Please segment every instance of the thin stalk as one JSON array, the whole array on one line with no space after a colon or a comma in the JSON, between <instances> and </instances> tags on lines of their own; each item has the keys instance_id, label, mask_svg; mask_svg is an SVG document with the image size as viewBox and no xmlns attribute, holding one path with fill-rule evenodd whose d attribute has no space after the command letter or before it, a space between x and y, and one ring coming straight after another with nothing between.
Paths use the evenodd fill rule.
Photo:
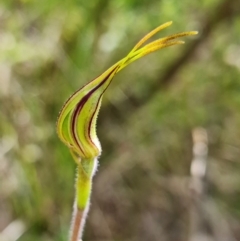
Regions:
<instances>
[{"instance_id":1,"label":"thin stalk","mask_svg":"<svg viewBox=\"0 0 240 241\"><path fill-rule=\"evenodd\" d=\"M86 218L88 213L89 207L89 203L91 194L92 184L92 179L96 169L97 163L97 159L95 158L93 159L82 159L78 164L77 172L76 185L76 197L74 205L74 208L70 233L70 237L69 241L81 241L82 236Z\"/></svg>"},{"instance_id":2,"label":"thin stalk","mask_svg":"<svg viewBox=\"0 0 240 241\"><path fill-rule=\"evenodd\" d=\"M82 224L83 214L82 210L80 210L76 208L75 210L76 210L73 215L72 222L72 229L70 235L70 241L79 241L80 232Z\"/></svg>"}]
</instances>

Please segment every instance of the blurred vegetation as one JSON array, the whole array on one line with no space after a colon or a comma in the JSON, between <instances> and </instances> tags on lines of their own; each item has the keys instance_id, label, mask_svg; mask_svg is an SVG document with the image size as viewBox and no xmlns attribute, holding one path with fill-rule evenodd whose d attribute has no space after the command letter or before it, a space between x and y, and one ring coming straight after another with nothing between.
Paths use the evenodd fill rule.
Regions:
<instances>
[{"instance_id":1,"label":"blurred vegetation","mask_svg":"<svg viewBox=\"0 0 240 241\"><path fill-rule=\"evenodd\" d=\"M209 203L217 210L228 229L232 240L240 240L240 47L240 0L221 0L186 1L161 0L143 1L131 0L63 1L3 0L0 4L0 233L17 220L21 223L22 233L19 241L63 241L67 238L73 200L75 165L67 148L58 140L55 129L55 124L58 113L65 100L77 89L123 57L142 36L160 24L170 20L174 21L172 27L164 31L163 35L186 30L199 30L199 36L186 39L187 44L166 49L144 58L133 64L119 74L114 80L104 99L98 122L98 132L103 148L99 169L94 179L91 210L87 222L85 233L85 240L168 241L189 241L189 230L192 222L190 213L191 205L191 195L189 189L192 154L192 129L200 125L207 130L209 138L209 151L205 194L202 202ZM208 232L212 239L218 241L210 227Z\"/></svg>"}]
</instances>

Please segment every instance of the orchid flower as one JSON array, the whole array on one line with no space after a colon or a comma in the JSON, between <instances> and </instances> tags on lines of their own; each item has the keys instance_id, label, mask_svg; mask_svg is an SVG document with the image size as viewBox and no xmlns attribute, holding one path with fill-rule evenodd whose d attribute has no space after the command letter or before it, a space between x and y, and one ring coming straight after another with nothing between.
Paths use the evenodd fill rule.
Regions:
<instances>
[{"instance_id":1,"label":"orchid flower","mask_svg":"<svg viewBox=\"0 0 240 241\"><path fill-rule=\"evenodd\" d=\"M59 137L64 144L67 145L77 165L76 194L73 216L71 233L70 234L70 241L76 241L81 239L84 225L89 206L89 202L92 184L92 179L97 167L97 160L101 153L101 146L96 133L96 124L98 113L100 109L102 99L104 93L109 86L114 76L125 67L139 58L163 48L184 43L184 42L177 39L181 37L198 34L196 31L182 32L158 39L143 46L146 41L161 30L171 25L173 22L167 22L156 28L142 38L133 48L126 57L123 58L99 76L88 83L74 93L65 103L59 115L57 123L57 132Z\"/></svg>"}]
</instances>

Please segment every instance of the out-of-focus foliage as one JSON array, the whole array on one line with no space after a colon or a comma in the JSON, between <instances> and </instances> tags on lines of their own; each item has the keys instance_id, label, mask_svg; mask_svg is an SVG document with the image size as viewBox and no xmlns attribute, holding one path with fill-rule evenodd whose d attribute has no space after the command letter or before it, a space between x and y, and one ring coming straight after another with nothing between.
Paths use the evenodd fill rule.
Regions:
<instances>
[{"instance_id":1,"label":"out-of-focus foliage","mask_svg":"<svg viewBox=\"0 0 240 241\"><path fill-rule=\"evenodd\" d=\"M178 46L167 49L138 61L118 75L107 92L103 102L103 112L99 115L98 133L103 149L99 169L95 178L91 210L88 218L85 240L139 240L183 241L188 240L191 218L191 194L189 190L190 167L192 156L191 130L197 126L202 126L208 131L209 141L209 152L206 182L207 188L203 202L210 203L217 211L206 214L215 220L206 230L219 230L219 219L227 227L232 240L240 240L240 162L240 4L239 0L172 1L103 0L93 1L43 1L23 0L13 1L5 0L0 2L0 235L4 238L12 226L12 236L22 234L19 241L64 241L67 237L74 192L74 164L68 151L58 139L55 130L55 124L58 113L63 103L74 91L99 74L126 54L137 40L150 30L162 23L171 20L175 21L173 26L165 31L164 35L177 31L190 30L200 30L199 36L188 40L186 46Z\"/></svg>"}]
</instances>

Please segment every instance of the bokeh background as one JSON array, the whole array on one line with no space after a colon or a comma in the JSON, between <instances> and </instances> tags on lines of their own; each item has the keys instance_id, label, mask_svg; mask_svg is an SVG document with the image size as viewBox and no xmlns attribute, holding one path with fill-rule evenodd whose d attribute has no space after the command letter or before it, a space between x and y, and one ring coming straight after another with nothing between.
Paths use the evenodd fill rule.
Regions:
<instances>
[{"instance_id":1,"label":"bokeh background","mask_svg":"<svg viewBox=\"0 0 240 241\"><path fill-rule=\"evenodd\" d=\"M84 84L101 73L126 54L143 35L166 21L173 20L174 24L162 32L158 36L189 30L199 30L199 36L186 38L186 44L165 49L139 60L117 75L105 96L98 120L98 133L103 149L98 171L95 177L90 211L83 240L106 241L222 241L240 240L240 13L240 0L226 0L179 1L171 0L108 0L68 1L46 0L39 1L27 0L3 0L0 4L0 241L67 241L74 197L75 164L68 150L58 139L55 128L56 119L63 103L72 93ZM192 137L195 132L195 143Z\"/></svg>"}]
</instances>

